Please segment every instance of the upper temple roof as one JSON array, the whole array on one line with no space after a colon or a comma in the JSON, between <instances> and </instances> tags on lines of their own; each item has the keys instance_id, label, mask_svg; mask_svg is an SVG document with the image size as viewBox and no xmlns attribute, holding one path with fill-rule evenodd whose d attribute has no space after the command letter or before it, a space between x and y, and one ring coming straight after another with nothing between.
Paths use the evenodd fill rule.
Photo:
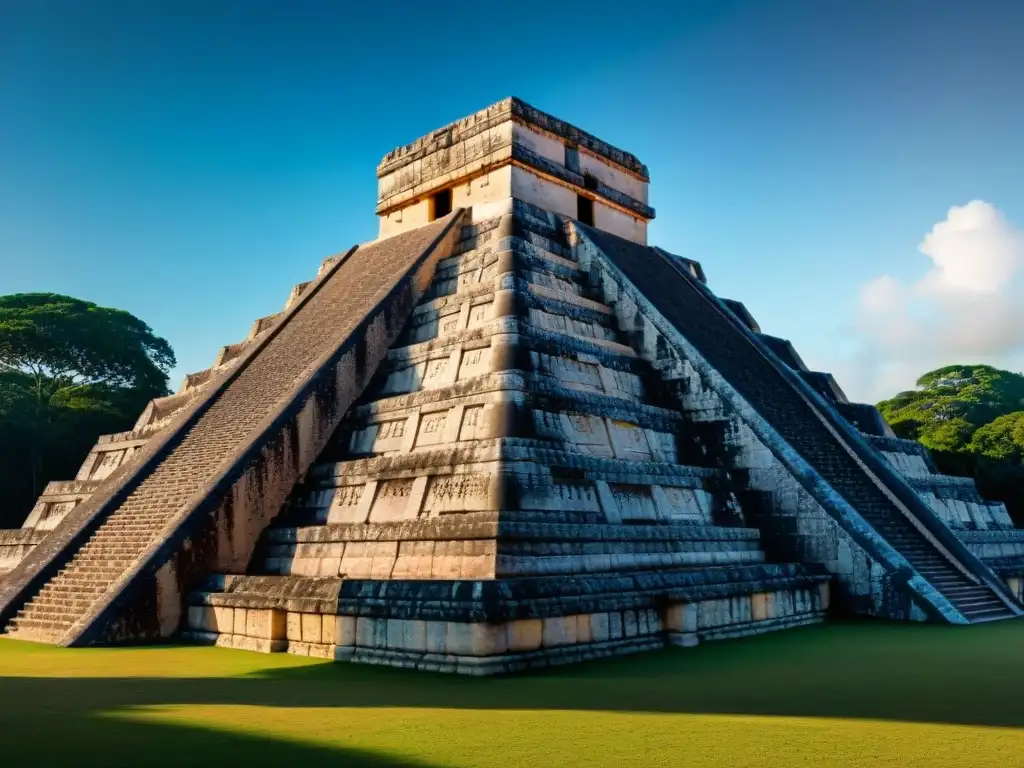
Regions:
<instances>
[{"instance_id":1,"label":"upper temple roof","mask_svg":"<svg viewBox=\"0 0 1024 768\"><path fill-rule=\"evenodd\" d=\"M558 136L568 142L582 147L649 181L648 169L633 154L623 151L572 125L538 109L515 97L509 97L473 114L435 130L411 143L398 147L383 157L376 170L379 178L421 158L443 149L510 119L522 122Z\"/></svg>"}]
</instances>

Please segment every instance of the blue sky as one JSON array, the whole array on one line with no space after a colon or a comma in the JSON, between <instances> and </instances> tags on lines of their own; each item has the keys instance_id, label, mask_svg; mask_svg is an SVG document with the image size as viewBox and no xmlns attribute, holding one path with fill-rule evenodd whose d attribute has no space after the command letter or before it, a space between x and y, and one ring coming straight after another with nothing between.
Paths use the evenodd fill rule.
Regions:
<instances>
[{"instance_id":1,"label":"blue sky","mask_svg":"<svg viewBox=\"0 0 1024 768\"><path fill-rule=\"evenodd\" d=\"M292 284L311 278L321 258L376 236L374 165L388 149L512 94L637 154L651 169L651 200L659 215L650 228L651 242L702 262L717 293L744 301L767 332L791 338L812 368L834 370L851 394L868 400L895 391L935 364L980 360L1024 368L1024 323L1017 313L1024 203L1024 2L677 2L672 9L636 3L375 3L356 8L333 2L2 0L0 4L0 293L54 290L133 311L173 344L180 362L173 377L208 366L221 345L243 338L254 318L279 310ZM1003 258L1000 284L932 291L929 270L951 276ZM930 257L917 249L936 230ZM959 318L955 327L936 319L937 313Z\"/></svg>"}]
</instances>

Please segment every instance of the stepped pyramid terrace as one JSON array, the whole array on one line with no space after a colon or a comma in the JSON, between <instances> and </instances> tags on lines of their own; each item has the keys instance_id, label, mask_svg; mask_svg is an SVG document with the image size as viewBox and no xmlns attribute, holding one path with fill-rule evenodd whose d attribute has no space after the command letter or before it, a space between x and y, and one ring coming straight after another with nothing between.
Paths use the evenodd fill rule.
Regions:
<instances>
[{"instance_id":1,"label":"stepped pyramid terrace","mask_svg":"<svg viewBox=\"0 0 1024 768\"><path fill-rule=\"evenodd\" d=\"M0 624L9 637L65 645L136 643L174 636L229 647L470 674L487 674L778 630L821 621L831 614L963 624L1018 618L1024 614L1024 538L1001 504L983 500L970 480L940 475L920 444L897 438L873 406L849 402L831 374L809 370L789 342L763 332L742 303L713 294L700 263L647 244L649 171L636 157L516 99L507 99L389 153L377 167L379 237L323 262L316 277L293 288L282 311L256 321L247 339L222 347L210 369L188 375L177 393L151 402L130 432L101 436L74 479L49 484L20 530L0 531Z\"/></svg>"}]
</instances>

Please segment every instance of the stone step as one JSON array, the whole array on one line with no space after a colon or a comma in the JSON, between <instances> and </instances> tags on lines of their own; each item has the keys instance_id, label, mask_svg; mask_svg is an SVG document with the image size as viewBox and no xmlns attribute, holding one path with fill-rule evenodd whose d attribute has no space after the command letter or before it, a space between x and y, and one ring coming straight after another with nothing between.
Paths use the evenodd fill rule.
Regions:
<instances>
[{"instance_id":1,"label":"stone step","mask_svg":"<svg viewBox=\"0 0 1024 768\"><path fill-rule=\"evenodd\" d=\"M105 592L116 579L80 579L72 581L68 581L47 585L47 588L40 592L38 596L55 595L68 595L85 597ZM50 588L57 591L51 593Z\"/></svg>"},{"instance_id":2,"label":"stone step","mask_svg":"<svg viewBox=\"0 0 1024 768\"><path fill-rule=\"evenodd\" d=\"M29 617L15 617L10 624L14 633L24 630L33 631L37 631L45 633L63 633L74 623L73 620L38 619Z\"/></svg>"},{"instance_id":3,"label":"stone step","mask_svg":"<svg viewBox=\"0 0 1024 768\"><path fill-rule=\"evenodd\" d=\"M118 562L131 560L144 550L138 547L111 542L102 549L98 545L93 548L80 550L77 556L83 558L77 562L84 560L112 559ZM115 548L119 553L114 552Z\"/></svg>"},{"instance_id":4,"label":"stone step","mask_svg":"<svg viewBox=\"0 0 1024 768\"><path fill-rule=\"evenodd\" d=\"M79 559L74 559L73 562L81 564L87 562L101 562L115 564L129 562L137 556L143 549L133 547L121 546L116 552L112 549L108 551L96 549L97 550L83 550L75 556Z\"/></svg>"},{"instance_id":5,"label":"stone step","mask_svg":"<svg viewBox=\"0 0 1024 768\"><path fill-rule=\"evenodd\" d=\"M47 622L31 623L22 622L17 624L12 621L5 633L9 637L16 640L24 640L54 644L61 640L68 628L62 625L52 626Z\"/></svg>"},{"instance_id":6,"label":"stone step","mask_svg":"<svg viewBox=\"0 0 1024 768\"><path fill-rule=\"evenodd\" d=\"M0 630L0 633L14 640L52 644L58 643L62 637L62 633L55 631L46 631L36 630L29 628L17 628L10 626L5 630Z\"/></svg>"},{"instance_id":7,"label":"stone step","mask_svg":"<svg viewBox=\"0 0 1024 768\"><path fill-rule=\"evenodd\" d=\"M109 587L109 583L100 589L80 590L76 588L71 588L64 592L41 592L30 601L29 605L65 604L69 603L82 604L90 604L104 594Z\"/></svg>"},{"instance_id":8,"label":"stone step","mask_svg":"<svg viewBox=\"0 0 1024 768\"><path fill-rule=\"evenodd\" d=\"M958 608L965 612L969 611L974 612L991 608L997 608L1001 610L1008 610L1006 604L997 598L986 600L974 599L966 601L959 601L956 603Z\"/></svg>"},{"instance_id":9,"label":"stone step","mask_svg":"<svg viewBox=\"0 0 1024 768\"><path fill-rule=\"evenodd\" d=\"M49 622L53 624L62 624L68 626L74 623L81 611L69 610L61 610L49 607L44 608L32 608L31 610L19 612L15 618L16 621L30 621ZM89 606L85 606L80 610L86 610Z\"/></svg>"},{"instance_id":10,"label":"stone step","mask_svg":"<svg viewBox=\"0 0 1024 768\"><path fill-rule=\"evenodd\" d=\"M1002 603L989 590L981 588L973 588L969 591L965 591L953 593L947 592L943 592L947 597L957 603L978 599L985 599L997 603Z\"/></svg>"},{"instance_id":11,"label":"stone step","mask_svg":"<svg viewBox=\"0 0 1024 768\"><path fill-rule=\"evenodd\" d=\"M101 594L106 590L107 586L102 584L88 583L78 583L74 584L48 584L45 590L45 594L55 596L76 596L97 595Z\"/></svg>"},{"instance_id":12,"label":"stone step","mask_svg":"<svg viewBox=\"0 0 1024 768\"><path fill-rule=\"evenodd\" d=\"M70 609L87 607L95 602L95 598L91 595L79 595L67 597L59 596L52 596L40 594L35 597L23 610L28 611L45 609L66 608Z\"/></svg>"},{"instance_id":13,"label":"stone step","mask_svg":"<svg viewBox=\"0 0 1024 768\"><path fill-rule=\"evenodd\" d=\"M100 551L112 548L136 548L147 545L152 540L152 535L146 536L135 534L128 535L106 535L94 538L87 543L80 551L87 552L96 550Z\"/></svg>"},{"instance_id":14,"label":"stone step","mask_svg":"<svg viewBox=\"0 0 1024 768\"><path fill-rule=\"evenodd\" d=\"M131 559L137 556L142 550L142 546L133 546L129 544L121 544L112 543L108 544L94 546L87 549L80 550L81 556L95 559L100 558Z\"/></svg>"},{"instance_id":15,"label":"stone step","mask_svg":"<svg viewBox=\"0 0 1024 768\"><path fill-rule=\"evenodd\" d=\"M36 604L34 602L23 608L16 615L17 617L52 621L72 621L79 612L88 608L92 605L91 601L86 603L78 604L69 607L53 603Z\"/></svg>"},{"instance_id":16,"label":"stone step","mask_svg":"<svg viewBox=\"0 0 1024 768\"><path fill-rule=\"evenodd\" d=\"M951 575L943 577L934 577L930 578L926 576L926 579L932 586L941 591L949 588L965 586L974 586L965 578Z\"/></svg>"},{"instance_id":17,"label":"stone step","mask_svg":"<svg viewBox=\"0 0 1024 768\"><path fill-rule=\"evenodd\" d=\"M112 572L119 572L129 565L133 558L129 557L119 557L95 555L88 555L78 559L73 559L69 565L70 568L76 571L83 569L93 569Z\"/></svg>"},{"instance_id":18,"label":"stone step","mask_svg":"<svg viewBox=\"0 0 1024 768\"><path fill-rule=\"evenodd\" d=\"M945 596L954 600L963 597L970 597L976 594L987 594L988 590L983 589L979 587L948 587L941 591Z\"/></svg>"},{"instance_id":19,"label":"stone step","mask_svg":"<svg viewBox=\"0 0 1024 768\"><path fill-rule=\"evenodd\" d=\"M961 579L965 579L968 583L972 583L965 574L954 566L944 560L937 558L917 558L916 561L911 561L917 570L923 574L933 574L937 576L950 576Z\"/></svg>"},{"instance_id":20,"label":"stone step","mask_svg":"<svg viewBox=\"0 0 1024 768\"><path fill-rule=\"evenodd\" d=\"M121 532L107 532L90 540L82 549L83 551L110 546L137 547L147 546L155 538L156 530L150 529L147 533Z\"/></svg>"},{"instance_id":21,"label":"stone step","mask_svg":"<svg viewBox=\"0 0 1024 768\"><path fill-rule=\"evenodd\" d=\"M74 570L63 573L56 583L94 583L109 582L114 580L124 572L124 568L116 567L103 567L84 565Z\"/></svg>"},{"instance_id":22,"label":"stone step","mask_svg":"<svg viewBox=\"0 0 1024 768\"><path fill-rule=\"evenodd\" d=\"M97 534L106 534L114 532L141 532L147 530L151 530L153 526L164 525L167 520L167 515L161 515L150 518L139 518L131 517L117 518L107 521L98 529Z\"/></svg>"},{"instance_id":23,"label":"stone step","mask_svg":"<svg viewBox=\"0 0 1024 768\"><path fill-rule=\"evenodd\" d=\"M1006 618L1013 618L1014 614L1004 605L1000 605L1000 607L988 609L981 611L964 612L965 617L972 622L978 622Z\"/></svg>"}]
</instances>

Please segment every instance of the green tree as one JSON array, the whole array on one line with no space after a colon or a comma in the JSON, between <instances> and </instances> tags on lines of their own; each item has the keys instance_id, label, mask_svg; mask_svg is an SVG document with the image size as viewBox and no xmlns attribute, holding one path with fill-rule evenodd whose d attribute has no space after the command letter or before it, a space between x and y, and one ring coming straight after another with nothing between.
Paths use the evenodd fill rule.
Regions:
<instances>
[{"instance_id":1,"label":"green tree","mask_svg":"<svg viewBox=\"0 0 1024 768\"><path fill-rule=\"evenodd\" d=\"M970 452L995 460L1021 461L1024 457L1024 410L1000 416L980 427L975 431L967 448Z\"/></svg>"},{"instance_id":2,"label":"green tree","mask_svg":"<svg viewBox=\"0 0 1024 768\"><path fill-rule=\"evenodd\" d=\"M953 452L963 450L970 441L975 430L1000 416L1024 409L1024 376L985 365L954 365L928 372L919 378L915 390L906 391L878 404L879 410L899 436L920 441L931 450Z\"/></svg>"},{"instance_id":3,"label":"green tree","mask_svg":"<svg viewBox=\"0 0 1024 768\"><path fill-rule=\"evenodd\" d=\"M928 372L919 378L915 390L906 391L878 404L879 410L899 436L917 440L929 448L939 470L945 474L973 477L980 492L986 497L1006 503L1009 512L1019 525L1024 524L1024 376L984 365L954 365Z\"/></svg>"},{"instance_id":4,"label":"green tree","mask_svg":"<svg viewBox=\"0 0 1024 768\"><path fill-rule=\"evenodd\" d=\"M128 430L149 399L167 394L167 375L176 360L169 344L131 313L58 294L34 293L0 296L0 494L0 528L20 525L39 492L49 480L71 478L99 433Z\"/></svg>"}]
</instances>

